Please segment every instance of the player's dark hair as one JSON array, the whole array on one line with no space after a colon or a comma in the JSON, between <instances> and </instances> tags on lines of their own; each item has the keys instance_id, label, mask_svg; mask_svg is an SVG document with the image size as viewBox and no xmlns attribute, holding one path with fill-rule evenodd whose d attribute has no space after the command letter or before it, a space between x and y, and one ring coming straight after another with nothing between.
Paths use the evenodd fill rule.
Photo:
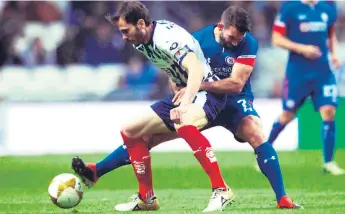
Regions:
<instances>
[{"instance_id":1,"label":"player's dark hair","mask_svg":"<svg viewBox=\"0 0 345 214\"><path fill-rule=\"evenodd\" d=\"M240 7L234 6L230 6L224 11L221 17L222 22L224 23L224 27L226 28L230 26L235 26L239 32L243 33L247 32L251 30L251 22L248 14L247 11Z\"/></svg>"},{"instance_id":2,"label":"player's dark hair","mask_svg":"<svg viewBox=\"0 0 345 214\"><path fill-rule=\"evenodd\" d=\"M123 2L119 3L118 8L114 16L112 17L112 21L116 22L121 18L119 17L124 17L127 23L131 24L136 25L139 19L143 19L146 25L149 25L151 22L151 18L150 18L148 10L146 6L140 2L134 1L125 1L127 2Z\"/></svg>"}]
</instances>

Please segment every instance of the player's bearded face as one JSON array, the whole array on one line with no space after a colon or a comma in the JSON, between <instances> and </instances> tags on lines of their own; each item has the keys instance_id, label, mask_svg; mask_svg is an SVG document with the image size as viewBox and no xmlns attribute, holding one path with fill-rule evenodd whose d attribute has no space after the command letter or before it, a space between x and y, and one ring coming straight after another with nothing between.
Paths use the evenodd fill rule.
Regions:
<instances>
[{"instance_id":1,"label":"player's bearded face","mask_svg":"<svg viewBox=\"0 0 345 214\"><path fill-rule=\"evenodd\" d=\"M138 44L143 44L145 40L145 33L144 31L137 27L136 26L133 32L133 36L132 43L133 43L137 45Z\"/></svg>"},{"instance_id":2,"label":"player's bearded face","mask_svg":"<svg viewBox=\"0 0 345 214\"><path fill-rule=\"evenodd\" d=\"M235 45L233 45L231 41L227 41L226 36L225 37L224 32L221 32L220 37L220 42L222 46L228 49L231 49L235 47Z\"/></svg>"},{"instance_id":3,"label":"player's bearded face","mask_svg":"<svg viewBox=\"0 0 345 214\"><path fill-rule=\"evenodd\" d=\"M219 36L220 44L227 49L231 49L236 47L240 43L244 36L244 34L239 32L235 27L230 26L227 29L223 28L222 29Z\"/></svg>"}]
</instances>

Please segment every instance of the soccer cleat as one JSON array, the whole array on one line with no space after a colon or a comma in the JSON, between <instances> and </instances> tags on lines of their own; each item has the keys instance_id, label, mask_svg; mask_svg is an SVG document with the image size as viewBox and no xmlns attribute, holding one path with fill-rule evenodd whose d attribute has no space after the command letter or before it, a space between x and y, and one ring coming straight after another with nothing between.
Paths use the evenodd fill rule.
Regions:
<instances>
[{"instance_id":1,"label":"soccer cleat","mask_svg":"<svg viewBox=\"0 0 345 214\"><path fill-rule=\"evenodd\" d=\"M96 168L95 164L91 164L89 163L85 164L82 159L77 156L72 159L72 168L75 172L75 173L79 175L83 183L89 188L90 188L97 182L98 178L96 172Z\"/></svg>"},{"instance_id":2,"label":"soccer cleat","mask_svg":"<svg viewBox=\"0 0 345 214\"><path fill-rule=\"evenodd\" d=\"M299 205L300 204L295 203L289 198L287 196L283 196L278 203L277 206L280 209L303 209L303 206Z\"/></svg>"},{"instance_id":3,"label":"soccer cleat","mask_svg":"<svg viewBox=\"0 0 345 214\"><path fill-rule=\"evenodd\" d=\"M339 167L337 163L333 161L331 162L325 163L323 166L324 171L325 173L329 173L333 175L341 175L345 174L345 170Z\"/></svg>"},{"instance_id":4,"label":"soccer cleat","mask_svg":"<svg viewBox=\"0 0 345 214\"><path fill-rule=\"evenodd\" d=\"M227 205L232 203L234 201L235 197L235 196L231 189L230 190L229 186L225 192L223 189L214 189L210 200L208 206L202 211L204 212L223 211Z\"/></svg>"},{"instance_id":5,"label":"soccer cleat","mask_svg":"<svg viewBox=\"0 0 345 214\"><path fill-rule=\"evenodd\" d=\"M123 212L132 211L151 211L158 210L160 207L158 201L158 200L155 196L150 199L151 203L147 203L140 199L139 195L137 194L132 196L128 199L130 200L129 202L115 205L114 209L117 211Z\"/></svg>"}]
</instances>

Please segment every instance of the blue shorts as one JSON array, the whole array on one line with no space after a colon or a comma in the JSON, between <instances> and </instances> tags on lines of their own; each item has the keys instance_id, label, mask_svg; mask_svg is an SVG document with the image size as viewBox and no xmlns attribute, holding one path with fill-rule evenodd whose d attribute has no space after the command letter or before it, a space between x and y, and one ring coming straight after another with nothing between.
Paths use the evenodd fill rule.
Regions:
<instances>
[{"instance_id":1,"label":"blue shorts","mask_svg":"<svg viewBox=\"0 0 345 214\"><path fill-rule=\"evenodd\" d=\"M227 98L226 95L219 95L211 93L204 91L200 91L202 92L198 92L193 102L193 103L197 104L203 108L205 112L209 123L215 119L217 118L217 117L224 108L226 103ZM172 95L170 96L165 98L154 103L151 107L162 120L165 124L171 131L175 131L174 123L170 119L170 110L171 110L176 107L172 101L172 100L174 96ZM209 125L207 123L206 127Z\"/></svg>"},{"instance_id":2,"label":"blue shorts","mask_svg":"<svg viewBox=\"0 0 345 214\"><path fill-rule=\"evenodd\" d=\"M259 117L259 116L255 109L253 105L253 97L249 97L245 95L240 95L238 96L228 96L225 108L217 118L217 119L211 122L210 126L206 127L208 128L218 126L222 126L233 133L235 135L235 134L237 130L238 126L242 120L244 118L250 115L256 116ZM235 136L238 141L243 141Z\"/></svg>"},{"instance_id":3,"label":"blue shorts","mask_svg":"<svg viewBox=\"0 0 345 214\"><path fill-rule=\"evenodd\" d=\"M337 108L337 95L338 97L336 79L334 73L330 71L330 72L324 75L317 78L302 78L290 77L286 76L283 85L282 93L283 109L287 111L295 111L303 104L306 99L310 96L314 106L315 111L318 111L320 107L327 105L331 105Z\"/></svg>"}]
</instances>

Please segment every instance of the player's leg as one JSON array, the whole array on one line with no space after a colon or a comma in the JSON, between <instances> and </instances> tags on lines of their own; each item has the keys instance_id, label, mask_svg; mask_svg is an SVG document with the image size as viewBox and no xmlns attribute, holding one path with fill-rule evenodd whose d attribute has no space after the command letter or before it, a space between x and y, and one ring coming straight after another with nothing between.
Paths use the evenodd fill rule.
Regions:
<instances>
[{"instance_id":1,"label":"player's leg","mask_svg":"<svg viewBox=\"0 0 345 214\"><path fill-rule=\"evenodd\" d=\"M283 131L287 124L293 120L299 107L303 104L306 98L311 92L310 88L306 88L303 81L299 79L294 78L290 78L286 76L283 84L282 93L283 111L282 113L273 124L268 139L268 143L269 141L272 145L282 131Z\"/></svg>"},{"instance_id":2,"label":"player's leg","mask_svg":"<svg viewBox=\"0 0 345 214\"><path fill-rule=\"evenodd\" d=\"M330 173L334 175L338 175L345 174L345 170L340 168L334 160L335 147L336 137L336 127L334 119L335 118L337 103L337 88L334 75L331 71L329 76L322 79L317 85L318 87L312 95L312 99L314 104L315 110L318 110L320 112L322 120L322 131L321 129L323 144L323 156L324 166L323 164L324 171Z\"/></svg>"},{"instance_id":3,"label":"player's leg","mask_svg":"<svg viewBox=\"0 0 345 214\"><path fill-rule=\"evenodd\" d=\"M154 195L152 182L151 161L149 150L143 138L143 136L147 134L160 133L166 133L171 131L164 123L162 119L158 116L156 112L150 109L140 116L128 122L122 127L121 134L123 141L127 148L129 154L131 158L132 165L139 183L139 197L141 200L141 205L137 204L140 202L136 201L136 205L132 203L121 204L115 208L120 211L127 211L132 210L136 207L132 207L138 205L140 209L158 209L159 207L155 199ZM72 165L73 169L85 180L84 172L81 171L82 169L74 159ZM148 206L143 206L146 204Z\"/></svg>"},{"instance_id":4,"label":"player's leg","mask_svg":"<svg viewBox=\"0 0 345 214\"><path fill-rule=\"evenodd\" d=\"M242 97L237 97L232 99L228 99L228 107L225 108L223 117L225 121L229 121L225 127L234 134L235 138L240 142L248 142L254 149L256 156L257 163L262 173L266 176L270 183L273 190L274 190L279 208L301 208L301 206L292 202L286 195L282 174L277 153L270 143L266 141L266 138L263 133L261 121L258 114L255 109L250 98Z\"/></svg>"},{"instance_id":5,"label":"player's leg","mask_svg":"<svg viewBox=\"0 0 345 214\"><path fill-rule=\"evenodd\" d=\"M235 196L231 190L226 184L221 173L217 159L212 150L212 147L209 141L201 133L199 129L205 127L208 123L216 118L220 112L219 110L223 108L226 100L220 100L213 95L205 92L199 92L196 97L195 101L189 108L183 117L183 124L179 125L175 124L175 127L179 136L185 140L191 148L195 156L209 177L213 191L213 194L207 208L203 212L207 212L223 210L228 204L232 202ZM218 110L218 113L214 113Z\"/></svg>"},{"instance_id":6,"label":"player's leg","mask_svg":"<svg viewBox=\"0 0 345 214\"><path fill-rule=\"evenodd\" d=\"M172 97L168 97L160 101L151 106L152 109L150 118L152 121L146 120L143 124L145 127L144 132L133 123L130 123L124 126L121 133L129 154L132 165L139 183L139 194L133 197L132 201L125 203L115 205L115 210L120 211L147 210L155 210L159 209L158 201L153 191L151 164L151 160L149 150L147 144L143 138L143 137L151 134L167 133L174 130L172 122L170 119L170 110L174 107L172 101L171 102ZM154 126L149 124L151 123L155 124Z\"/></svg>"},{"instance_id":7,"label":"player's leg","mask_svg":"<svg viewBox=\"0 0 345 214\"><path fill-rule=\"evenodd\" d=\"M269 135L268 142L271 142L269 143L273 144L279 135L284 129L288 123L289 123L294 119L296 112L297 111L290 111L284 110L278 118L274 122L272 126L271 131Z\"/></svg>"},{"instance_id":8,"label":"player's leg","mask_svg":"<svg viewBox=\"0 0 345 214\"><path fill-rule=\"evenodd\" d=\"M78 157L75 157L73 162L78 162L78 166L83 169L90 176L85 176L95 184L99 178L112 171L120 167L132 164L129 158L129 154L126 145L122 144L112 152L103 159L95 164L96 163L84 163L82 159ZM149 150L158 145L164 142L175 139L179 137L176 132L169 132L171 133L160 134L156 134L145 136L144 135L143 139L147 144Z\"/></svg>"},{"instance_id":9,"label":"player's leg","mask_svg":"<svg viewBox=\"0 0 345 214\"><path fill-rule=\"evenodd\" d=\"M131 164L126 146L122 144L112 152L105 157L105 158L101 160L96 163L85 163L81 158L77 156L72 159L72 168L82 179L85 185L90 188L103 176L109 172L118 168L122 166Z\"/></svg>"}]
</instances>

